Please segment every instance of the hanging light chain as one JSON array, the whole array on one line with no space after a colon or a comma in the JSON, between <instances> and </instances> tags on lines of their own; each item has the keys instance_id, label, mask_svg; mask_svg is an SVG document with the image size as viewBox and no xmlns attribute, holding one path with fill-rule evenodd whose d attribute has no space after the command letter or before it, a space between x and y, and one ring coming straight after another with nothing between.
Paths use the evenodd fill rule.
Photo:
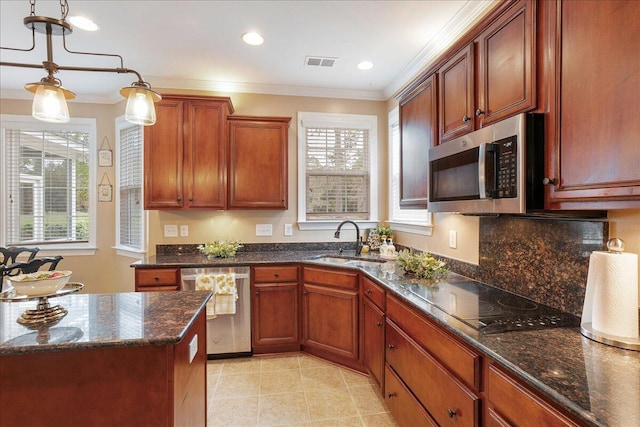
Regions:
<instances>
[{"instance_id":1,"label":"hanging light chain","mask_svg":"<svg viewBox=\"0 0 640 427\"><path fill-rule=\"evenodd\" d=\"M68 1L66 0L60 0L61 12L61 20L65 21L69 11Z\"/></svg>"},{"instance_id":2,"label":"hanging light chain","mask_svg":"<svg viewBox=\"0 0 640 427\"><path fill-rule=\"evenodd\" d=\"M61 20L66 20L69 10L68 0L60 0L61 14ZM29 0L30 6L30 16L35 16L36 11L35 10L36 4L36 0Z\"/></svg>"}]
</instances>

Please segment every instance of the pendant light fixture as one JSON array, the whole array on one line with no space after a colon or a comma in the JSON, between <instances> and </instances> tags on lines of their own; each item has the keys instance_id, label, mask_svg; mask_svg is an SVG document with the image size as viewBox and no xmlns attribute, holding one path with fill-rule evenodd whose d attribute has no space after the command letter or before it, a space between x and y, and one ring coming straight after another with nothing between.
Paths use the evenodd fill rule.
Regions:
<instances>
[{"instance_id":1,"label":"pendant light fixture","mask_svg":"<svg viewBox=\"0 0 640 427\"><path fill-rule=\"evenodd\" d=\"M43 121L57 123L64 123L69 121L69 114L66 100L75 98L75 94L61 86L62 82L53 75L59 71L75 71L125 73L135 74L138 80L134 82L130 86L121 89L120 94L128 99L125 114L126 120L132 123L148 126L154 124L156 120L154 103L161 101L161 96L152 90L150 84L145 82L138 72L132 69L124 68L122 56L116 54L112 54L70 51L66 45L66 35L72 34L73 29L70 23L66 21L69 9L68 0L60 0L62 18L58 19L36 15L35 10L36 0L30 0L31 14L23 19L24 24L32 33L32 47L27 49L0 47L0 49L27 52L35 49L35 32L45 34L47 42L47 59L40 64L33 64L9 62L0 62L0 66L6 66L28 68L43 68L48 74L38 82L25 84L25 89L35 94L31 113L33 117ZM53 61L52 45L53 35L61 35L65 51L72 54L115 57L119 59L120 66L112 68L82 67L76 66L60 66Z\"/></svg>"}]
</instances>

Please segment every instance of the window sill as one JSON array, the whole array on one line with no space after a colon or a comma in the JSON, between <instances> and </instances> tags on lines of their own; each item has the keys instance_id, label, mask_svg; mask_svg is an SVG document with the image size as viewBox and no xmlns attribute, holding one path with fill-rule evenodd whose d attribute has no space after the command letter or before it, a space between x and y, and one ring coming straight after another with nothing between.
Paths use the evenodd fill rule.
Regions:
<instances>
[{"instance_id":1,"label":"window sill","mask_svg":"<svg viewBox=\"0 0 640 427\"><path fill-rule=\"evenodd\" d=\"M430 222L428 223L402 222L404 221L386 221L391 227L394 231L398 231L421 235L427 236L431 236L433 233L433 226Z\"/></svg>"},{"instance_id":2,"label":"window sill","mask_svg":"<svg viewBox=\"0 0 640 427\"><path fill-rule=\"evenodd\" d=\"M335 221L298 221L297 225L298 225L299 230L303 231L312 230L335 230L342 221L337 220ZM378 224L378 221L372 220L356 220L355 223L357 223L360 230L375 228Z\"/></svg>"},{"instance_id":3,"label":"window sill","mask_svg":"<svg viewBox=\"0 0 640 427\"><path fill-rule=\"evenodd\" d=\"M41 248L37 255L38 257L45 256L55 256L59 255L64 256L94 256L97 250L97 247L82 247L46 246Z\"/></svg>"},{"instance_id":4,"label":"window sill","mask_svg":"<svg viewBox=\"0 0 640 427\"><path fill-rule=\"evenodd\" d=\"M146 252L140 250L124 247L114 247L115 251L116 249L116 254L119 256L127 257L137 259L144 259L146 255Z\"/></svg>"}]
</instances>

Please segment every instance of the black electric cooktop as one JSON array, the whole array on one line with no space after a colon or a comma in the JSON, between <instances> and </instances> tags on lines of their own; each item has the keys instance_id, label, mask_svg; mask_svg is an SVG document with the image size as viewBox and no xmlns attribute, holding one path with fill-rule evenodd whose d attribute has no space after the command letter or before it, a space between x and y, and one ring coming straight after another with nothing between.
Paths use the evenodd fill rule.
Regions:
<instances>
[{"instance_id":1,"label":"black electric cooktop","mask_svg":"<svg viewBox=\"0 0 640 427\"><path fill-rule=\"evenodd\" d=\"M412 284L405 286L408 291L469 326L483 333L495 333L525 330L534 330L557 327L572 327L580 325L580 318L526 298L464 278L456 278L450 276L448 280L439 282L436 286L428 287L417 284Z\"/></svg>"}]
</instances>

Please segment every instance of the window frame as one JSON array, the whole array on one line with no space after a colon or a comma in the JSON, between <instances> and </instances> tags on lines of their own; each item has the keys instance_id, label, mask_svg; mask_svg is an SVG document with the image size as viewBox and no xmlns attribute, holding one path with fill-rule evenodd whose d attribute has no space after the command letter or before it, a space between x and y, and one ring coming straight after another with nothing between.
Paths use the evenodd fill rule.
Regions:
<instances>
[{"instance_id":1,"label":"window frame","mask_svg":"<svg viewBox=\"0 0 640 427\"><path fill-rule=\"evenodd\" d=\"M369 214L369 220L359 219L354 221L362 228L374 228L379 222L379 212L378 185L379 181L378 170L378 146L377 125L378 117L374 115L368 115L310 112L298 112L298 206L298 229L303 230L330 230L335 229L337 225L343 221L342 219L330 220L306 220L306 136L305 127L335 127L365 129L369 131Z\"/></svg>"},{"instance_id":2,"label":"window frame","mask_svg":"<svg viewBox=\"0 0 640 427\"><path fill-rule=\"evenodd\" d=\"M7 177L7 159L5 133L5 129L24 129L40 131L79 131L86 132L89 136L88 154L89 168L89 238L87 242L60 243L51 243L34 245L20 244L24 246L37 246L41 248L39 254L44 256L53 255L60 255L87 256L94 255L97 249L97 163L97 120L93 118L71 118L69 122L62 124L48 123L37 120L31 116L23 115L0 114L0 128L2 145L0 149L0 176ZM6 224L7 216L5 209L0 208L0 245L7 246ZM0 187L0 200L7 201L7 189L3 183Z\"/></svg>"},{"instance_id":3,"label":"window frame","mask_svg":"<svg viewBox=\"0 0 640 427\"><path fill-rule=\"evenodd\" d=\"M394 126L400 127L399 107L397 106L388 113L388 154L389 164L388 168L389 172L389 203L388 222L392 227L395 230L422 235L431 236L433 231L433 214L426 209L400 209L399 181L400 177L400 135L398 130L398 141L394 141ZM424 165L425 168L429 165Z\"/></svg>"},{"instance_id":4,"label":"window frame","mask_svg":"<svg viewBox=\"0 0 640 427\"><path fill-rule=\"evenodd\" d=\"M136 125L126 121L125 116L118 116L115 121L115 148L116 152L115 157L115 186L114 190L115 196L115 243L114 248L118 255L139 259L143 259L148 249L148 211L144 209L144 172L141 183L141 195L140 200L142 212L141 215L141 248L137 248L130 246L120 244L121 231L120 222L121 202L120 191L121 147L120 131L123 129L137 126L141 127L142 141L142 146L140 162L140 167L144 168L144 126L140 125Z\"/></svg>"}]
</instances>

